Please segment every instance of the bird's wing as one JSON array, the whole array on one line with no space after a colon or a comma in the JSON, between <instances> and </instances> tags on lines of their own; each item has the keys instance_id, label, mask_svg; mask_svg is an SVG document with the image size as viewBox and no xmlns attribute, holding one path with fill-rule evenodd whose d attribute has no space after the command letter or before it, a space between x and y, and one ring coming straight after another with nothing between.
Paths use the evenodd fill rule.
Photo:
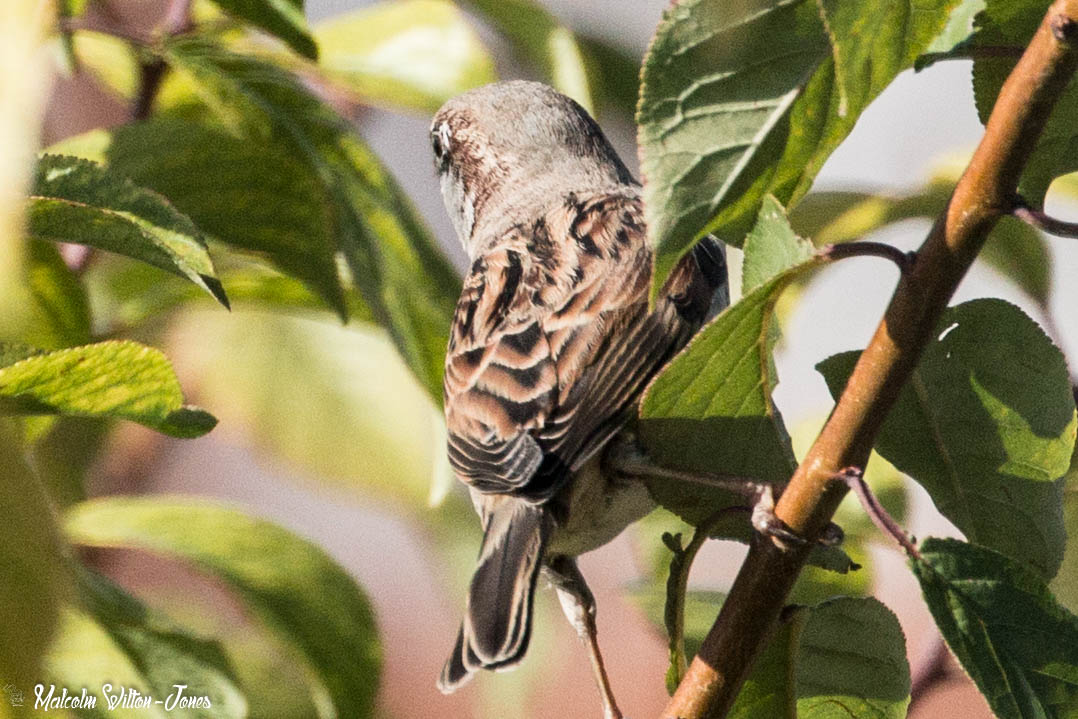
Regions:
<instances>
[{"instance_id":1,"label":"bird's wing","mask_svg":"<svg viewBox=\"0 0 1078 719\"><path fill-rule=\"evenodd\" d=\"M474 264L457 308L446 365L445 392L451 464L460 477L480 491L509 493L540 502L557 492L570 472L595 451L625 422L648 380L689 338L706 315L717 282L694 254L682 261L668 282L654 312L646 312L652 257L645 240L640 200L634 191L580 199L571 195L563 205L530 225L513 227Z\"/></svg>"}]
</instances>

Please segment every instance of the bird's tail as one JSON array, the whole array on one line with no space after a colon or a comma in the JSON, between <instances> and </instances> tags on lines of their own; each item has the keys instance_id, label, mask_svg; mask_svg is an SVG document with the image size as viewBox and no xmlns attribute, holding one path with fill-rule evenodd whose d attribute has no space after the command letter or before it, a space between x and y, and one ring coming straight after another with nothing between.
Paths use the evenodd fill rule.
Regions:
<instances>
[{"instance_id":1,"label":"bird's tail","mask_svg":"<svg viewBox=\"0 0 1078 719\"><path fill-rule=\"evenodd\" d=\"M438 687L444 693L450 693L468 681L478 669L506 669L514 666L524 657L530 637L533 595L550 524L546 509L519 499L506 499L490 515L469 591L467 609L455 646L438 681Z\"/></svg>"}]
</instances>

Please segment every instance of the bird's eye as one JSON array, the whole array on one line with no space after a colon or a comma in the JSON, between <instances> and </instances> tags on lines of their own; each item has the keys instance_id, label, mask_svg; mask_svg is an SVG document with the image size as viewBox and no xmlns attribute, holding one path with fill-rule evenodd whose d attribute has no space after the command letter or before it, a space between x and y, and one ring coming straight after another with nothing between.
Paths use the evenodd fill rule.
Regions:
<instances>
[{"instance_id":1,"label":"bird's eye","mask_svg":"<svg viewBox=\"0 0 1078 719\"><path fill-rule=\"evenodd\" d=\"M434 129L431 134L431 138L432 148L437 162L440 167L447 163L450 146L450 131L447 123L443 122Z\"/></svg>"}]
</instances>

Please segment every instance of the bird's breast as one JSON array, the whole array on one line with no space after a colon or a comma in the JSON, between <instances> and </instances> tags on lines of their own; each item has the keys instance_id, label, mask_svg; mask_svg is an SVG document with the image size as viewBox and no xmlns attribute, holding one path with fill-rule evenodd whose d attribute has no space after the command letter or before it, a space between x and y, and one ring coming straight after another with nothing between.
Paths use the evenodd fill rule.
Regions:
<instances>
[{"instance_id":1,"label":"bird's breast","mask_svg":"<svg viewBox=\"0 0 1078 719\"><path fill-rule=\"evenodd\" d=\"M656 506L644 484L638 480L611 476L601 470L601 452L598 452L575 473L557 500L564 507L547 549L547 553L574 556L593 550L611 541L628 526L650 513Z\"/></svg>"}]
</instances>

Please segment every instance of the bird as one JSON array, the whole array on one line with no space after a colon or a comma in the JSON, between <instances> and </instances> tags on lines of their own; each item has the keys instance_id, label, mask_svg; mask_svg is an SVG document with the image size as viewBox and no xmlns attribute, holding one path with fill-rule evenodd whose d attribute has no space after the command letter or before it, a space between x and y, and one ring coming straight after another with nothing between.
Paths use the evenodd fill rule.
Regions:
<instances>
[{"instance_id":1,"label":"bird","mask_svg":"<svg viewBox=\"0 0 1078 719\"><path fill-rule=\"evenodd\" d=\"M565 613L585 641L608 719L620 717L598 647L594 599L576 564L576 557L607 542L656 506L641 481L606 471L602 456L613 438L632 429L644 388L708 319L728 303L727 272L722 244L707 236L679 261L649 308L654 254L647 241L641 188L591 116L578 103L543 83L518 80L485 85L449 99L432 118L430 140L445 206L470 263L450 329L444 376L444 404L449 462L457 478L467 486L484 532L458 637L437 684L445 694L457 689L481 669L502 670L516 666L525 655L531 635L533 598L540 573L555 587Z\"/></svg>"}]
</instances>

